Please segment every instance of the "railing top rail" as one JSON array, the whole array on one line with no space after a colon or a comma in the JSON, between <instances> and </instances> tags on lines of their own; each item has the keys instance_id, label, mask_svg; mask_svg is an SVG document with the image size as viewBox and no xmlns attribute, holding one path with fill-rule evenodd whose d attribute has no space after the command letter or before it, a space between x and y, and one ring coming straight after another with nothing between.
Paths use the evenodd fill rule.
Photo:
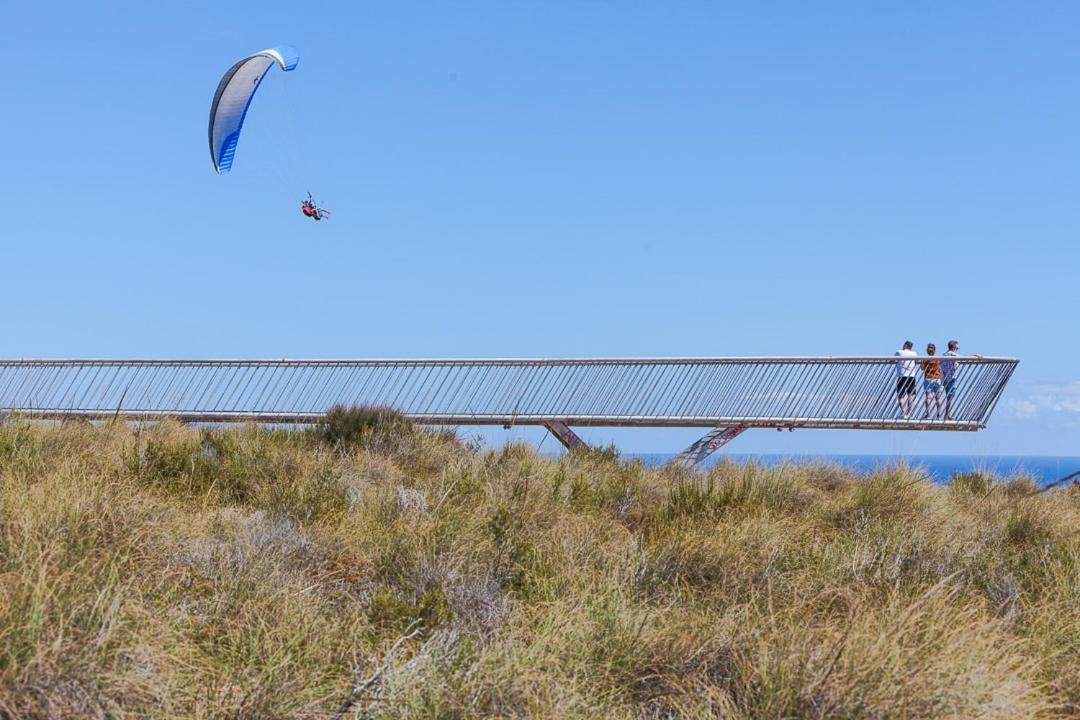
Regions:
<instances>
[{"instance_id":1,"label":"railing top rail","mask_svg":"<svg viewBox=\"0 0 1080 720\"><path fill-rule=\"evenodd\" d=\"M168 365L179 366L375 366L494 366L587 365L778 364L849 364L853 363L886 364L902 361L912 361L952 359L942 355L897 357L893 355L876 356L762 356L571 358L467 358L449 359L439 358L335 359L321 358L317 359L287 358L244 359L234 358L210 359L83 358L77 359L43 358L0 359L0 366L32 365L47 366L99 365L104 366ZM959 355L955 359L974 364L1019 363L1018 359L1010 357Z\"/></svg>"}]
</instances>

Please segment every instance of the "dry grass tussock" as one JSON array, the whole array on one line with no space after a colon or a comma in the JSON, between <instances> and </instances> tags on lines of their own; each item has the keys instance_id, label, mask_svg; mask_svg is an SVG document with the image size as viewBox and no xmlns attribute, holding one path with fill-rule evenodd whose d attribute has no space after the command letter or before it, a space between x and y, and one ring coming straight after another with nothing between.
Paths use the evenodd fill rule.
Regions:
<instances>
[{"instance_id":1,"label":"dry grass tussock","mask_svg":"<svg viewBox=\"0 0 1080 720\"><path fill-rule=\"evenodd\" d=\"M705 473L645 468L604 451L544 459L520 444L483 452L448 433L421 431L379 411L308 432L249 428L207 431L165 423L142 428L8 424L0 428L0 718L174 717L178 718L485 717L671 718L866 717L1054 718L1080 715L1080 497L1075 488L1036 494L1028 481L967 475L937 487L915 468L886 468L862 478L830 465L759 466L722 463Z\"/></svg>"}]
</instances>

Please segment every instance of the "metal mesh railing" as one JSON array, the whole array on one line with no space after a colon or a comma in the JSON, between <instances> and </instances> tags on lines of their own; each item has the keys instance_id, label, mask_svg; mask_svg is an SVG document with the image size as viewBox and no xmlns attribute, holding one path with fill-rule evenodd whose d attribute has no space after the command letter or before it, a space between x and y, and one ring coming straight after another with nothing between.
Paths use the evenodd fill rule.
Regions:
<instances>
[{"instance_id":1,"label":"metal mesh railing","mask_svg":"<svg viewBox=\"0 0 1080 720\"><path fill-rule=\"evenodd\" d=\"M926 390L920 370L915 382L915 414L904 419L897 402L897 365L894 357L796 357L788 358L725 358L494 360L0 360L0 409L43 418L124 416L142 418L170 416L189 421L256 420L270 422L304 422L317 418L333 405L390 405L420 422L436 424L542 424L555 419L573 425L643 426L708 426L740 424L750 426L974 430L983 427L1018 361L1012 358L959 358L949 397L931 391L931 418L923 419ZM941 399L942 417L937 417L937 398Z\"/></svg>"}]
</instances>

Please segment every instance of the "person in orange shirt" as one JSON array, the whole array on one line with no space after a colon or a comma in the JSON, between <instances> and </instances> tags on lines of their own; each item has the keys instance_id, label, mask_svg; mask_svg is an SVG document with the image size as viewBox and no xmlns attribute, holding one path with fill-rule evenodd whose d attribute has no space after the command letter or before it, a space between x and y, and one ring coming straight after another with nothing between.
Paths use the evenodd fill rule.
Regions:
<instances>
[{"instance_id":1,"label":"person in orange shirt","mask_svg":"<svg viewBox=\"0 0 1080 720\"><path fill-rule=\"evenodd\" d=\"M934 359L921 360L921 365L924 377L924 394L925 410L924 419L930 419L931 398L936 403L936 417L940 420L942 409L942 372L940 360ZM931 342L927 347L926 352L928 356L935 356L937 347Z\"/></svg>"}]
</instances>

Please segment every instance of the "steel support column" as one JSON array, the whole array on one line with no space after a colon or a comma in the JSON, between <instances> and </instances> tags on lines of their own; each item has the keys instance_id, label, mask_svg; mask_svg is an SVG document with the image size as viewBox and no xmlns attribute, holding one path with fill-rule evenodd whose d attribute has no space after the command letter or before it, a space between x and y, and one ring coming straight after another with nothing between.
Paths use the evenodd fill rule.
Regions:
<instances>
[{"instance_id":1,"label":"steel support column","mask_svg":"<svg viewBox=\"0 0 1080 720\"><path fill-rule=\"evenodd\" d=\"M685 467L693 467L706 458L715 451L732 440L747 429L743 424L729 427L716 427L678 455L670 462L674 465Z\"/></svg>"},{"instance_id":2,"label":"steel support column","mask_svg":"<svg viewBox=\"0 0 1080 720\"><path fill-rule=\"evenodd\" d=\"M587 448L588 446L573 430L564 423L556 420L544 423L545 427L569 450L581 448Z\"/></svg>"}]
</instances>

